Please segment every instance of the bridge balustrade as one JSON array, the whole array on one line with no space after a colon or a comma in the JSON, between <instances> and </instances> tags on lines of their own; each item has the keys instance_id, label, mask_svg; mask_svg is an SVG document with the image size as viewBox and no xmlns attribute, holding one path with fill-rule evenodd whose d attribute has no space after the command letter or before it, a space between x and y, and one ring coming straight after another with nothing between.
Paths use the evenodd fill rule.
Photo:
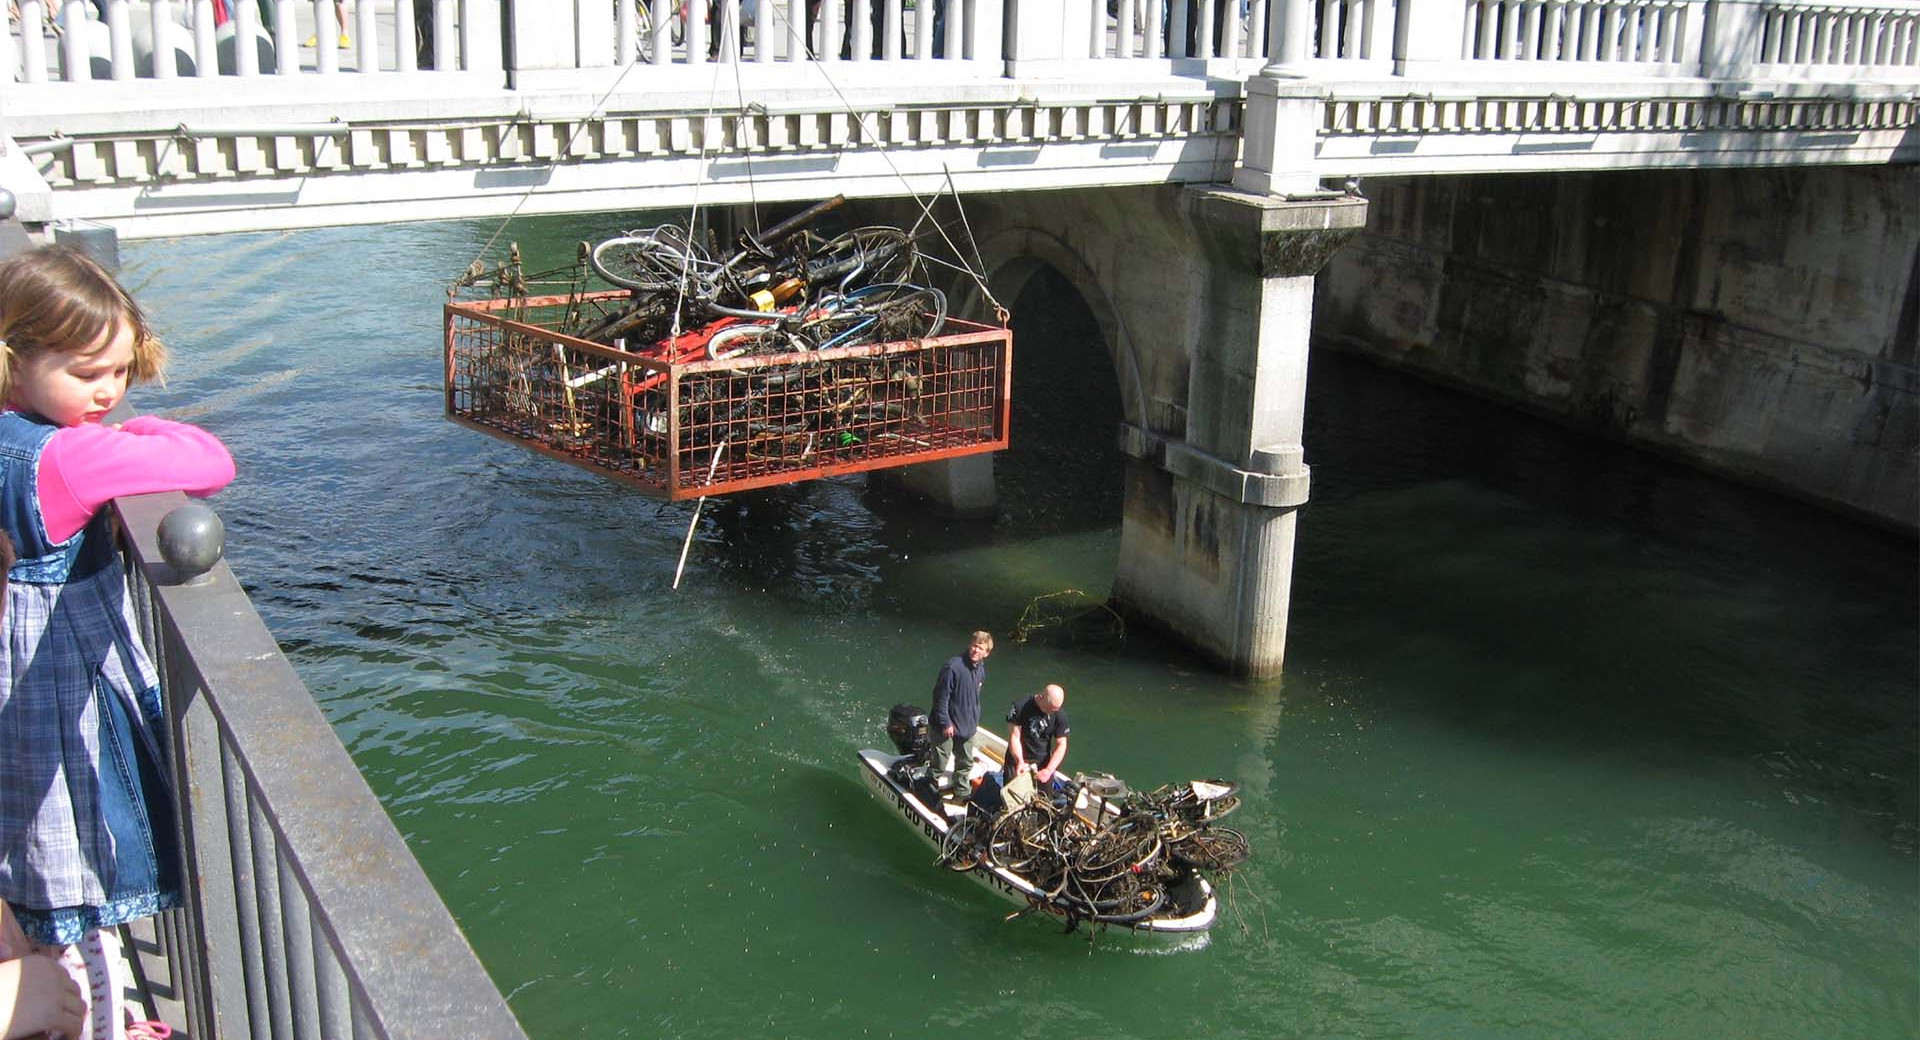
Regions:
<instances>
[{"instance_id":1,"label":"bridge balustrade","mask_svg":"<svg viewBox=\"0 0 1920 1040\"><path fill-rule=\"evenodd\" d=\"M310 0L227 0L228 20L216 26L214 0L108 0L104 23L89 0L67 0L55 10L46 0L19 0L16 14L10 13L11 31L0 35L0 80L27 84L270 76L334 75L343 72L342 51L334 31L315 31L312 64L303 66L299 8L316 8ZM354 41L345 49L354 74L412 73L424 67L446 72L501 73L498 0L364 0L351 26L338 26L339 35ZM329 2L311 24L332 29L336 20ZM432 17L415 20L415 5L426 5ZM432 25L430 36L423 40L415 27ZM391 9L391 22L378 17L383 8ZM263 23L262 5L272 16Z\"/></svg>"},{"instance_id":2,"label":"bridge balustrade","mask_svg":"<svg viewBox=\"0 0 1920 1040\"><path fill-rule=\"evenodd\" d=\"M166 972L148 981L183 1005L192 1036L209 1040L250 1037L415 1040L452 1036L525 1040L525 1035L397 831L224 562L218 562L218 520L175 493L118 499L136 615L163 679L187 882L186 907L161 915L156 932Z\"/></svg>"},{"instance_id":3,"label":"bridge balustrade","mask_svg":"<svg viewBox=\"0 0 1920 1040\"><path fill-rule=\"evenodd\" d=\"M503 34L500 0L360 0L343 51L331 32L315 32L315 48L303 49L299 25L331 26L332 0L263 0L272 17L264 24L256 0L231 0L231 21L216 28L213 0L108 0L103 24L88 0L63 0L55 20L49 0L21 0L0 43L0 82L28 86L184 79L229 91L231 77L330 78L342 86L378 76L463 77L489 88L554 86L565 71L621 70L623 86L637 89L662 68L709 65L790 66L815 59L860 84L898 82L900 64L948 80L1102 68L1119 80L1140 74L1145 65L1244 79L1271 63L1330 78L1615 79L1689 77L1835 81L1855 78L1912 81L1920 67L1920 8L1905 0L1010 0L944 0L945 20L935 18L936 0L776 0L507 0L514 16ZM416 24L431 25L431 39L417 39ZM417 23L416 4L433 16ZM811 87L820 77L795 71Z\"/></svg>"}]
</instances>

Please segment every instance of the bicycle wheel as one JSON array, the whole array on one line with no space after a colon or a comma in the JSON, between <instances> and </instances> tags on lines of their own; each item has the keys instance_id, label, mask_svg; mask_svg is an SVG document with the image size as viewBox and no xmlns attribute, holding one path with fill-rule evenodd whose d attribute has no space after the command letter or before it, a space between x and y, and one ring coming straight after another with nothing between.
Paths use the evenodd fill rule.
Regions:
<instances>
[{"instance_id":1,"label":"bicycle wheel","mask_svg":"<svg viewBox=\"0 0 1920 1040\"><path fill-rule=\"evenodd\" d=\"M1051 825L1050 813L1036 806L1027 806L1004 816L994 824L988 835L987 850L989 861L994 865L1023 876L1037 857L1045 853L1047 832Z\"/></svg>"},{"instance_id":2,"label":"bicycle wheel","mask_svg":"<svg viewBox=\"0 0 1920 1040\"><path fill-rule=\"evenodd\" d=\"M603 241L594 246L589 256L589 263L598 275L611 284L636 291L667 292L698 285L712 264L678 227L664 226L642 234L620 236Z\"/></svg>"},{"instance_id":3,"label":"bicycle wheel","mask_svg":"<svg viewBox=\"0 0 1920 1040\"><path fill-rule=\"evenodd\" d=\"M829 240L816 251L806 267L808 281L816 285L835 284L843 290L853 285L901 281L910 275L919 258L910 237L903 229L887 226L868 226L855 229Z\"/></svg>"},{"instance_id":4,"label":"bicycle wheel","mask_svg":"<svg viewBox=\"0 0 1920 1040\"><path fill-rule=\"evenodd\" d=\"M902 283L877 283L847 293L843 307L872 317L872 323L863 333L867 342L894 342L938 336L948 315L945 294L938 289Z\"/></svg>"}]
</instances>

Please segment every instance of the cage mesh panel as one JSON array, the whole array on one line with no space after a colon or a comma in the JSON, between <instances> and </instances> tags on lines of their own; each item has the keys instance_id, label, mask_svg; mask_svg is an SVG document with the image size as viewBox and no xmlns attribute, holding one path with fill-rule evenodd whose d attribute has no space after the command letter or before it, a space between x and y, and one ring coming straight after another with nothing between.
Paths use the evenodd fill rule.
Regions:
<instances>
[{"instance_id":1,"label":"cage mesh panel","mask_svg":"<svg viewBox=\"0 0 1920 1040\"><path fill-rule=\"evenodd\" d=\"M630 482L669 499L754 488L1005 448L1010 336L1007 330L948 320L947 335L930 339L835 348L823 352L711 358L705 340L729 322L688 333L670 350L659 346L639 355L554 333L566 315L566 299L454 304L445 308L448 415L512 441ZM736 331L729 347L754 340L754 334Z\"/></svg>"}]
</instances>

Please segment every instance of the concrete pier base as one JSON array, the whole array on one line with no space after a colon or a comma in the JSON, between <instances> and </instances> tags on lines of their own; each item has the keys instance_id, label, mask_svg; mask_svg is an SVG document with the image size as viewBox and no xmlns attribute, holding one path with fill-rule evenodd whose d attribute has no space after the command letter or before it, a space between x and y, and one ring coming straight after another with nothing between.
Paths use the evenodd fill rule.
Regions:
<instances>
[{"instance_id":1,"label":"concrete pier base","mask_svg":"<svg viewBox=\"0 0 1920 1040\"><path fill-rule=\"evenodd\" d=\"M1167 631L1235 673L1262 678L1280 673L1284 658L1297 510L1307 500L1309 476L1300 442L1315 273L1366 224L1365 200L1337 195L1299 200L1208 187L1184 192L1181 207L1194 241L1205 258L1192 326L1184 438L1123 424L1122 445L1130 456L1114 602L1124 614Z\"/></svg>"},{"instance_id":2,"label":"concrete pier base","mask_svg":"<svg viewBox=\"0 0 1920 1040\"><path fill-rule=\"evenodd\" d=\"M993 456L983 453L898 468L872 471L868 479L923 500L935 511L944 515L967 518L987 517L994 513L997 503L994 485Z\"/></svg>"}]
</instances>

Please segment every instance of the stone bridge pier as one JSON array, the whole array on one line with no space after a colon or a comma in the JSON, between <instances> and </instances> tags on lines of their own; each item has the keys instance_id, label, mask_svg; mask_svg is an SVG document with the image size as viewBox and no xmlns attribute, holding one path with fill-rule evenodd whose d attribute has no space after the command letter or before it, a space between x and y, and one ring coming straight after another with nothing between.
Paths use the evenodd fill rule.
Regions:
<instances>
[{"instance_id":1,"label":"stone bridge pier","mask_svg":"<svg viewBox=\"0 0 1920 1040\"><path fill-rule=\"evenodd\" d=\"M1120 443L1128 457L1120 554L1111 599L1130 620L1163 630L1234 673L1258 677L1277 675L1283 663L1297 511L1308 499L1309 477L1301 440L1315 276L1332 255L1366 224L1366 200L1334 193L1282 197L1211 185L969 196L965 205L993 300L1010 303L1042 264L1052 267L1076 287L1101 329L1121 390ZM992 508L991 458L980 456L917 467L894 478L956 513ZM953 287L954 313L992 314L992 302L975 288ZM1049 349L1046 343L1021 342L1015 351Z\"/></svg>"}]
</instances>

